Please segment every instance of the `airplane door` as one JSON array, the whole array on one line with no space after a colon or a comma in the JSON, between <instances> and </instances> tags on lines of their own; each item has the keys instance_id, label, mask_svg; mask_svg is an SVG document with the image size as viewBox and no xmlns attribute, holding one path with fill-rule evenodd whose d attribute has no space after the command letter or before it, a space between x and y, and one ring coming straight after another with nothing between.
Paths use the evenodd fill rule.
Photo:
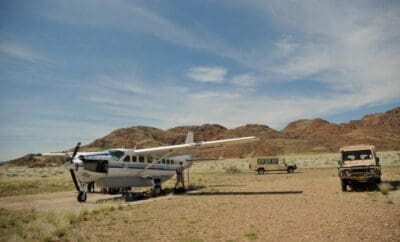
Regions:
<instances>
[{"instance_id":1,"label":"airplane door","mask_svg":"<svg viewBox=\"0 0 400 242\"><path fill-rule=\"evenodd\" d=\"M108 161L106 160L102 160L104 161L99 161L98 160L97 167L96 171L100 173L107 173L108 171Z\"/></svg>"}]
</instances>

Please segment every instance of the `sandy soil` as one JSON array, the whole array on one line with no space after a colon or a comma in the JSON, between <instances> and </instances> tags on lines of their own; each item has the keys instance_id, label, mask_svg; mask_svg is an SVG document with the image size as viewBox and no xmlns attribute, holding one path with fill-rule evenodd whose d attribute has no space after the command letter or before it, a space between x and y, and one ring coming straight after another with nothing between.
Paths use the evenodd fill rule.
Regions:
<instances>
[{"instance_id":1,"label":"sandy soil","mask_svg":"<svg viewBox=\"0 0 400 242\"><path fill-rule=\"evenodd\" d=\"M129 202L130 209L114 210L111 214L98 216L75 225L69 233L85 233L89 240L139 241L143 240L158 241L229 241L264 240L275 241L279 240L290 241L352 241L356 240L377 241L400 241L400 191L390 191L388 196L376 191L352 192L340 193L339 179L334 168L324 169L303 169L294 174L279 173L260 175L250 173L228 174L217 173L213 174L191 174L191 182L205 187L201 191L190 194L169 196L138 202ZM0 198L0 207L11 209L34 208L41 210L91 208L96 206L95 201L105 196L98 194L91 194L86 205L77 204L74 191L54 193L6 197ZM400 181L400 167L388 167L383 170L383 180L397 186Z\"/></svg>"}]
</instances>

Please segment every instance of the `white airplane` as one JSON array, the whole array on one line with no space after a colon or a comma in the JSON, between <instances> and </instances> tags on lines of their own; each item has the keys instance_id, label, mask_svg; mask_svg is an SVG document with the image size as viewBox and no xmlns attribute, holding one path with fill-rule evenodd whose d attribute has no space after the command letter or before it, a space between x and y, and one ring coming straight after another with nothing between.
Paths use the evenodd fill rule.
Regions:
<instances>
[{"instance_id":1,"label":"white airplane","mask_svg":"<svg viewBox=\"0 0 400 242\"><path fill-rule=\"evenodd\" d=\"M190 151L195 149L210 148L222 146L226 144L239 143L251 141L257 139L254 136L210 141L193 142L193 133L189 131L185 144L158 147L141 149L111 149L99 152L78 152L81 143L77 144L73 153L68 153L71 159L62 166L69 170L78 193L77 198L79 202L85 202L87 198L87 194L84 188L87 184L94 182L101 186L111 188L122 188L127 191L132 187L153 186L153 191L157 196L161 191L161 184L173 177L177 169L181 167L184 169L190 168L193 162ZM46 153L45 155L57 155L61 153Z\"/></svg>"}]
</instances>

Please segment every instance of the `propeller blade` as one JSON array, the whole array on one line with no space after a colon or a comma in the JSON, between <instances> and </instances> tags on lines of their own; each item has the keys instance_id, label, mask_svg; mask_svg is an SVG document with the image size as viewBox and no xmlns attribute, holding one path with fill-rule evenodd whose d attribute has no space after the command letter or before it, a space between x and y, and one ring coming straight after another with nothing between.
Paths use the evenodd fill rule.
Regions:
<instances>
[{"instance_id":1,"label":"propeller blade","mask_svg":"<svg viewBox=\"0 0 400 242\"><path fill-rule=\"evenodd\" d=\"M82 142L78 142L74 150L73 154L71 158L71 161L74 159L80 147L81 143Z\"/></svg>"},{"instance_id":2,"label":"propeller blade","mask_svg":"<svg viewBox=\"0 0 400 242\"><path fill-rule=\"evenodd\" d=\"M70 170L71 176L75 186L78 192L81 191L81 187L80 187L77 179L75 175L75 173L71 168Z\"/></svg>"}]
</instances>

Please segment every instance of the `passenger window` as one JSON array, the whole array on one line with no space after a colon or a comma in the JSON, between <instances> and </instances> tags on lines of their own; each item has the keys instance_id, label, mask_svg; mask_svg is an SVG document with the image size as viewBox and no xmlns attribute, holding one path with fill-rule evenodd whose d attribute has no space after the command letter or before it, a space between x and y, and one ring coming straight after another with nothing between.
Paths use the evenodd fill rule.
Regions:
<instances>
[{"instance_id":1,"label":"passenger window","mask_svg":"<svg viewBox=\"0 0 400 242\"><path fill-rule=\"evenodd\" d=\"M147 161L148 163L152 163L153 159L152 157L147 157Z\"/></svg>"},{"instance_id":2,"label":"passenger window","mask_svg":"<svg viewBox=\"0 0 400 242\"><path fill-rule=\"evenodd\" d=\"M131 160L129 155L126 155L123 161L126 162L130 162L130 160Z\"/></svg>"},{"instance_id":3,"label":"passenger window","mask_svg":"<svg viewBox=\"0 0 400 242\"><path fill-rule=\"evenodd\" d=\"M174 160L171 160L171 164L174 164L175 163Z\"/></svg>"},{"instance_id":4,"label":"passenger window","mask_svg":"<svg viewBox=\"0 0 400 242\"><path fill-rule=\"evenodd\" d=\"M162 159L162 164L165 164L165 159Z\"/></svg>"},{"instance_id":5,"label":"passenger window","mask_svg":"<svg viewBox=\"0 0 400 242\"><path fill-rule=\"evenodd\" d=\"M137 162L137 157L136 156L132 156L132 162Z\"/></svg>"},{"instance_id":6,"label":"passenger window","mask_svg":"<svg viewBox=\"0 0 400 242\"><path fill-rule=\"evenodd\" d=\"M143 156L139 156L139 162L142 163L144 162L145 158Z\"/></svg>"},{"instance_id":7,"label":"passenger window","mask_svg":"<svg viewBox=\"0 0 400 242\"><path fill-rule=\"evenodd\" d=\"M170 160L168 158L166 161L167 164L170 164Z\"/></svg>"}]
</instances>

